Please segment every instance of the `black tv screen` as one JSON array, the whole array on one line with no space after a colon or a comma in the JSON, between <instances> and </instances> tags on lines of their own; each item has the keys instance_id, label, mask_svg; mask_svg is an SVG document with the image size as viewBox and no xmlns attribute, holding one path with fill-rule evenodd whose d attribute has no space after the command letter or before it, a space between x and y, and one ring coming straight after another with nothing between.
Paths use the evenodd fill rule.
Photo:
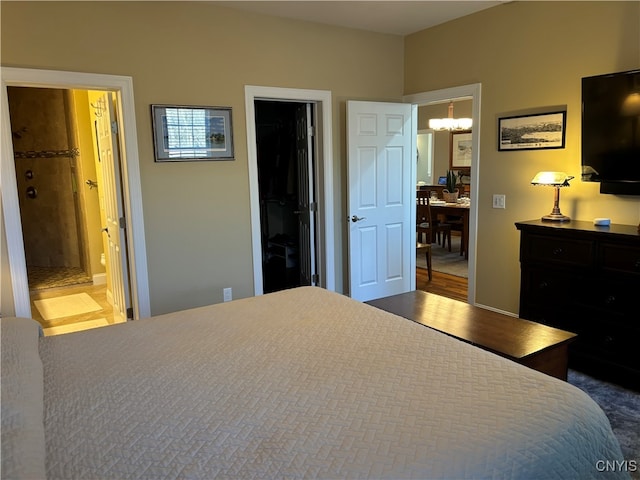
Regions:
<instances>
[{"instance_id":1,"label":"black tv screen","mask_svg":"<svg viewBox=\"0 0 640 480\"><path fill-rule=\"evenodd\" d=\"M600 189L601 193L627 194L640 195L640 70L628 71L582 78L582 181L601 182Z\"/></svg>"}]
</instances>

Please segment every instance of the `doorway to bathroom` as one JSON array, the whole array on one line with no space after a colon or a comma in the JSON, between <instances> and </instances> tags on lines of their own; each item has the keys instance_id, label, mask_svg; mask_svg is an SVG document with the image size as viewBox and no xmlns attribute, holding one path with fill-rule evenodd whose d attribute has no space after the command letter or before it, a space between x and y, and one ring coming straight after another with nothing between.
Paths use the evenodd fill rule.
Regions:
<instances>
[{"instance_id":1,"label":"doorway to bathroom","mask_svg":"<svg viewBox=\"0 0 640 480\"><path fill-rule=\"evenodd\" d=\"M113 266L112 234L108 227L108 203L120 201L112 195L116 188L112 184L120 176L107 173L117 167L117 141L109 137L116 136L107 107L114 107L112 92L11 86L7 88L19 205L32 315L43 327L45 334L56 334L104 326L126 320L118 306L123 305L122 295L129 295L126 268L121 272Z\"/></svg>"}]
</instances>

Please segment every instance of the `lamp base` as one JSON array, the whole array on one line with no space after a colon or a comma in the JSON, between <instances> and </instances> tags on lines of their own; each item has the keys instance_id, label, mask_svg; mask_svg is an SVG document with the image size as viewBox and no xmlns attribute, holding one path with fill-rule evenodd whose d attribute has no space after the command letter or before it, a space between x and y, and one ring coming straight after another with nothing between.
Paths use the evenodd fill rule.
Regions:
<instances>
[{"instance_id":1,"label":"lamp base","mask_svg":"<svg viewBox=\"0 0 640 480\"><path fill-rule=\"evenodd\" d=\"M552 213L541 217L542 221L550 221L563 222L567 222L571 220L568 216L558 213Z\"/></svg>"}]
</instances>

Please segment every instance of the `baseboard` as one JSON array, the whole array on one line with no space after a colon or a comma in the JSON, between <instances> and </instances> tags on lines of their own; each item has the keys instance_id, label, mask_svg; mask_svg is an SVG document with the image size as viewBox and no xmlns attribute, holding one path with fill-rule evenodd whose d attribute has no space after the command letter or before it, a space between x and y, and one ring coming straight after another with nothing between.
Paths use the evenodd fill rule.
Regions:
<instances>
[{"instance_id":1,"label":"baseboard","mask_svg":"<svg viewBox=\"0 0 640 480\"><path fill-rule=\"evenodd\" d=\"M103 285L107 283L106 273L97 273L99 274L94 274L92 278L93 280L93 285Z\"/></svg>"},{"instance_id":2,"label":"baseboard","mask_svg":"<svg viewBox=\"0 0 640 480\"><path fill-rule=\"evenodd\" d=\"M112 290L107 289L106 294L106 299L109 304L113 306L113 295L111 291Z\"/></svg>"},{"instance_id":3,"label":"baseboard","mask_svg":"<svg viewBox=\"0 0 640 480\"><path fill-rule=\"evenodd\" d=\"M516 318L519 318L519 315L516 313L506 311L492 307L476 303L474 306L481 308L498 313L508 316Z\"/></svg>"}]
</instances>

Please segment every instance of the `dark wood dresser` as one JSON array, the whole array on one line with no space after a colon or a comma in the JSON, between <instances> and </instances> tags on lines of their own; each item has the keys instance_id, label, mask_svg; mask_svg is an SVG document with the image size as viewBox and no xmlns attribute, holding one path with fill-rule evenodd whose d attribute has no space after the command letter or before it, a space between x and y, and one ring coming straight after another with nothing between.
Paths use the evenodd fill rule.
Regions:
<instances>
[{"instance_id":1,"label":"dark wood dresser","mask_svg":"<svg viewBox=\"0 0 640 480\"><path fill-rule=\"evenodd\" d=\"M594 226L591 222L573 221L560 223L534 220L515 223L521 233L520 252L521 272L520 317L577 333L577 339L570 347L569 366L640 391L640 236L636 226L612 224L608 227Z\"/></svg>"}]
</instances>

